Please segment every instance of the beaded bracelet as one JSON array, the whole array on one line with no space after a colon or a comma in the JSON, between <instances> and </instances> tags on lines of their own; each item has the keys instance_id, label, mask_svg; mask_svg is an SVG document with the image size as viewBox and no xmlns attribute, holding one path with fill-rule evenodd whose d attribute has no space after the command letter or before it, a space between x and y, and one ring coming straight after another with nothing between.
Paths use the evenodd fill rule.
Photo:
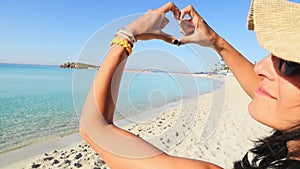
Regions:
<instances>
[{"instance_id":1,"label":"beaded bracelet","mask_svg":"<svg viewBox=\"0 0 300 169\"><path fill-rule=\"evenodd\" d=\"M124 47L126 49L128 56L131 55L132 51L132 47L131 43L124 39L115 38L111 41L110 46L114 45L112 44L117 44Z\"/></svg>"}]
</instances>

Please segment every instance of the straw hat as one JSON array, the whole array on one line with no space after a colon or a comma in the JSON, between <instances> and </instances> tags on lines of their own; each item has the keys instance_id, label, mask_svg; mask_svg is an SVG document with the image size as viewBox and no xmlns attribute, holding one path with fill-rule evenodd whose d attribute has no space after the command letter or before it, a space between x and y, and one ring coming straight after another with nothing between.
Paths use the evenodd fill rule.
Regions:
<instances>
[{"instance_id":1,"label":"straw hat","mask_svg":"<svg viewBox=\"0 0 300 169\"><path fill-rule=\"evenodd\" d=\"M300 63L300 3L291 2L284 0L252 0L251 8L250 9L248 19L248 29L256 32L257 39L261 46L278 57L286 60L295 62Z\"/></svg>"}]
</instances>

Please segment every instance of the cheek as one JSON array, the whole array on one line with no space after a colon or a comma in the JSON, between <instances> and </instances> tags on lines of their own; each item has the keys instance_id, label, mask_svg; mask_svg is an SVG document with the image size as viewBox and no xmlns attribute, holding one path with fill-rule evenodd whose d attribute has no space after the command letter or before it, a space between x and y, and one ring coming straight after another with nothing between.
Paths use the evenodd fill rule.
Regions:
<instances>
[{"instance_id":1,"label":"cheek","mask_svg":"<svg viewBox=\"0 0 300 169\"><path fill-rule=\"evenodd\" d=\"M300 90L297 82L294 77L294 81L289 82L285 80L279 81L278 90L278 100L277 104L276 109L277 114L282 114L282 120L285 124L286 128L294 127L296 125L300 123Z\"/></svg>"},{"instance_id":2,"label":"cheek","mask_svg":"<svg viewBox=\"0 0 300 169\"><path fill-rule=\"evenodd\" d=\"M292 91L286 90L286 92L280 94L281 97L280 98L278 101L277 108L276 108L278 112L284 114L284 119L287 119L285 120L291 124L289 125L295 125L300 123L300 92L299 90L295 91Z\"/></svg>"},{"instance_id":3,"label":"cheek","mask_svg":"<svg viewBox=\"0 0 300 169\"><path fill-rule=\"evenodd\" d=\"M278 108L281 109L285 110L285 108L288 113L290 109L292 110L294 109L300 111L300 77L292 78L297 80L292 81L286 80L279 80L278 89Z\"/></svg>"}]
</instances>

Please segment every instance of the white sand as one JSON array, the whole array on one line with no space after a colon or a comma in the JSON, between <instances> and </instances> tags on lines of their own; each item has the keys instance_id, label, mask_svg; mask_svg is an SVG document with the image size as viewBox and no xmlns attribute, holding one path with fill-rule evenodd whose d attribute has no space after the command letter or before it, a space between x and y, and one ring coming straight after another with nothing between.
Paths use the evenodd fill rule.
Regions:
<instances>
[{"instance_id":1,"label":"white sand","mask_svg":"<svg viewBox=\"0 0 300 169\"><path fill-rule=\"evenodd\" d=\"M173 155L184 157L209 161L225 168L232 168L233 162L242 158L249 148L253 147L252 141L263 136L269 135L271 130L255 121L249 116L247 106L250 100L241 88L234 77L225 77L225 93L224 97L215 97L211 94L207 94L196 99L184 102L184 104L170 108L162 112L160 116L147 123L129 125L125 127L130 131L144 138L166 152ZM18 151L16 156L0 156L0 161L9 160L9 165L1 168L33 168L34 164L39 168L108 168L98 155L82 140L71 139L64 142L69 146L43 151L48 153L33 153L30 157L24 158L25 151ZM217 95L222 93L222 88L217 91ZM225 97L225 103L221 102Z\"/></svg>"}]
</instances>

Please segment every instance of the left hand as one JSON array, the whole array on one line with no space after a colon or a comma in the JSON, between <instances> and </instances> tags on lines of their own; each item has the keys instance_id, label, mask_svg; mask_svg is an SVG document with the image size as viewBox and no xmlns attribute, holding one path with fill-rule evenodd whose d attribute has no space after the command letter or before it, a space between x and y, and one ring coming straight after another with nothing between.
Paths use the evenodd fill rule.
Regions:
<instances>
[{"instance_id":1,"label":"left hand","mask_svg":"<svg viewBox=\"0 0 300 169\"><path fill-rule=\"evenodd\" d=\"M184 36L179 40L182 44L195 43L205 47L213 47L217 48L216 43L215 45L216 39L220 38L218 35L205 21L190 4L189 6L188 6L181 10L180 20L179 24L181 28L181 32ZM185 15L188 15L192 18L186 19L184 19Z\"/></svg>"},{"instance_id":2,"label":"left hand","mask_svg":"<svg viewBox=\"0 0 300 169\"><path fill-rule=\"evenodd\" d=\"M171 1L163 6L155 10L152 9L147 12L139 18L131 23L125 27L126 30L130 32L135 36L136 40L142 40L159 39L163 40L169 43L173 43L172 42L177 39L175 37L164 32L162 30L169 22L169 21L165 16L166 12L172 11L175 18L176 19L178 20L180 16L180 12L178 8Z\"/></svg>"}]
</instances>

